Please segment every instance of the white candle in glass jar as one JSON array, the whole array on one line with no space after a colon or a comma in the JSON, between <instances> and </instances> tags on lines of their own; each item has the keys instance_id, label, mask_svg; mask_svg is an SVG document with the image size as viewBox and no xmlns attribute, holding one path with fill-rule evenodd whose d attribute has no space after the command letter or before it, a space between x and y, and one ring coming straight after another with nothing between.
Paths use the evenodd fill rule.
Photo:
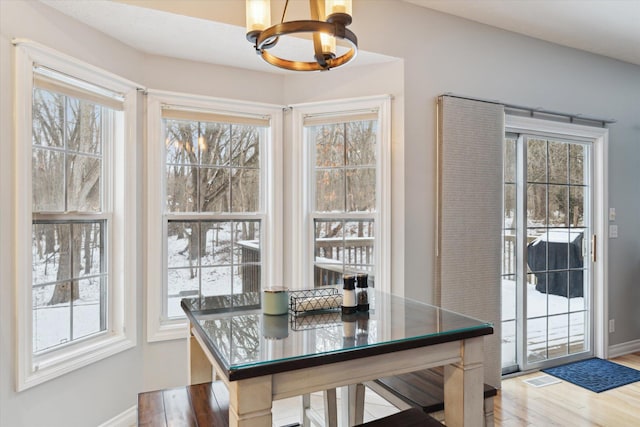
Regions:
<instances>
[{"instance_id":1,"label":"white candle in glass jar","mask_svg":"<svg viewBox=\"0 0 640 427\"><path fill-rule=\"evenodd\" d=\"M262 306L264 314L273 315L280 315L288 313L288 288L280 286L264 289L263 296Z\"/></svg>"}]
</instances>

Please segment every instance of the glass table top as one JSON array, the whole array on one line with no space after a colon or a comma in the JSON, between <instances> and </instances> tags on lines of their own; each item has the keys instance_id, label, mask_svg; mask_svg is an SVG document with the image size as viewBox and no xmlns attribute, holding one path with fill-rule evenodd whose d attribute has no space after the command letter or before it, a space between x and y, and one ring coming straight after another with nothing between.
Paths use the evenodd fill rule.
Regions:
<instances>
[{"instance_id":1,"label":"glass table top","mask_svg":"<svg viewBox=\"0 0 640 427\"><path fill-rule=\"evenodd\" d=\"M228 296L220 296L183 299L181 304L191 323L221 366L230 372L270 365L280 365L279 371L288 369L282 365L324 357L328 362L351 359L371 354L389 353L397 350L424 346L489 334L493 332L492 324L434 306L369 289L370 310L346 316L339 310L278 315L267 315L262 313L259 293L247 293Z\"/></svg>"}]
</instances>

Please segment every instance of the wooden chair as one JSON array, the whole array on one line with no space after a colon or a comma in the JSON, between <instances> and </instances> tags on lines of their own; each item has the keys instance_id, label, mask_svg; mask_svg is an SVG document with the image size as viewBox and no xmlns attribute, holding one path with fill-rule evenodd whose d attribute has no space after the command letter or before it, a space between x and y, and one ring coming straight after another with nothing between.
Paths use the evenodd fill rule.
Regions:
<instances>
[{"instance_id":1,"label":"wooden chair","mask_svg":"<svg viewBox=\"0 0 640 427\"><path fill-rule=\"evenodd\" d=\"M440 420L444 419L444 371L442 367L430 369L387 377L365 383L368 387L400 409L412 408L418 408ZM485 383L484 388L484 427L492 427L494 423L493 399L497 393L497 389Z\"/></svg>"},{"instance_id":2,"label":"wooden chair","mask_svg":"<svg viewBox=\"0 0 640 427\"><path fill-rule=\"evenodd\" d=\"M404 410L411 408L417 408L428 414L432 414L437 420L444 421L444 368L440 367L382 378L364 384L399 409ZM494 406L493 399L497 394L497 389L485 383L484 388L484 427L494 427ZM355 412L355 422L362 422L364 409L364 388L362 384L350 386L355 388L355 401L350 404ZM331 427L337 426L330 421L338 419L336 415L335 390L333 393L325 392L325 420L329 420L326 426ZM303 419L303 427L309 427L309 422Z\"/></svg>"}]
</instances>

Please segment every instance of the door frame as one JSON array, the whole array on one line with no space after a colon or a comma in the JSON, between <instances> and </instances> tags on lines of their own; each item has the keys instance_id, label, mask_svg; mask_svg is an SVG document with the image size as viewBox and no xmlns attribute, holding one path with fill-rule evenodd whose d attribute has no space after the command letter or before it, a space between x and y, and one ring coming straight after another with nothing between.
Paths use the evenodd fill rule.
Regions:
<instances>
[{"instance_id":1,"label":"door frame","mask_svg":"<svg viewBox=\"0 0 640 427\"><path fill-rule=\"evenodd\" d=\"M608 357L608 229L608 128L598 127L526 117L516 116L505 114L505 132L511 132L521 134L531 134L559 138L571 136L593 140L592 158L593 184L592 196L593 200L593 234L597 236L595 245L596 261L592 263L593 285L592 299L593 323L593 351L595 356L604 359ZM590 247L588 256L591 256L594 248Z\"/></svg>"}]
</instances>

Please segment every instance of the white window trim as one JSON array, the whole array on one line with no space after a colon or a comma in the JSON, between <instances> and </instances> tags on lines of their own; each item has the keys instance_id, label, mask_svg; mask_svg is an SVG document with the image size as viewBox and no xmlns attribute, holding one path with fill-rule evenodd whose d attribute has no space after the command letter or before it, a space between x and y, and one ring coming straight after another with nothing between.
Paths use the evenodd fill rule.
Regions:
<instances>
[{"instance_id":1,"label":"white window trim","mask_svg":"<svg viewBox=\"0 0 640 427\"><path fill-rule=\"evenodd\" d=\"M526 133L561 138L569 136L588 139L593 141L593 196L594 206L600 206L600 210L594 210L593 227L593 233L598 236L596 249L597 261L593 266L593 271L595 283L593 298L593 348L595 356L606 359L608 355L608 221L608 131L609 129L519 116L505 115L505 131L522 134Z\"/></svg>"},{"instance_id":2,"label":"white window trim","mask_svg":"<svg viewBox=\"0 0 640 427\"><path fill-rule=\"evenodd\" d=\"M385 292L390 293L392 289L391 282L391 113L391 96L379 96L292 105L292 131L291 156L292 160L291 171L291 204L292 208L291 223L292 228L290 244L292 257L300 254L301 260L289 263L291 281L301 287L306 287L313 282L313 226L309 213L313 191L313 183L309 180L310 166L310 154L305 144L303 120L305 116L327 114L339 116L341 111L347 116L350 112L366 110L378 110L378 139L376 157L376 183L379 193L376 199L376 230L374 247L376 287Z\"/></svg>"},{"instance_id":3,"label":"white window trim","mask_svg":"<svg viewBox=\"0 0 640 427\"><path fill-rule=\"evenodd\" d=\"M147 100L146 175L145 192L147 196L146 269L147 341L151 342L184 338L188 336L187 319L163 320L166 259L163 226L164 200L164 144L156 143L162 140L162 114L161 109L163 104L199 109L230 115L252 115L269 116L271 122L265 147L262 153L264 165L262 172L262 193L264 198L261 202L263 223L261 227L261 236L263 248L262 258L262 271L263 283L282 283L282 256L282 239L277 237L282 235L282 200L276 197L282 187L282 129L283 115L281 106L246 102L164 91L149 90Z\"/></svg>"},{"instance_id":4,"label":"white window trim","mask_svg":"<svg viewBox=\"0 0 640 427\"><path fill-rule=\"evenodd\" d=\"M137 129L136 125L137 93L135 84L110 73L28 40L14 40L16 80L15 91L15 118L16 122L15 145L16 185L14 189L15 217L14 245L16 249L17 349L17 391L22 391L136 346L136 290L137 286L136 239L129 236L137 236L136 190L136 174L137 150L127 148L136 146ZM111 155L113 167L105 175L112 185L112 221L110 225L109 273L110 283L107 331L95 337L80 341L38 357L38 366L34 367L32 328L32 281L31 250L32 218L31 167L33 65L42 65L125 95L124 110L124 124Z\"/></svg>"}]
</instances>

